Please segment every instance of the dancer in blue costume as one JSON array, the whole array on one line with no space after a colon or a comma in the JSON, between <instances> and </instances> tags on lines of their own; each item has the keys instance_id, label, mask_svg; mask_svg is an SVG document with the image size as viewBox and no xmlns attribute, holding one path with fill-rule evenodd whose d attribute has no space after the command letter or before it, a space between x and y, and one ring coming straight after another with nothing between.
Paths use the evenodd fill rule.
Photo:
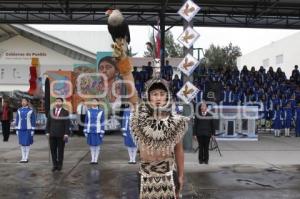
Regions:
<instances>
[{"instance_id":1,"label":"dancer in blue costume","mask_svg":"<svg viewBox=\"0 0 300 199\"><path fill-rule=\"evenodd\" d=\"M136 159L137 147L134 139L132 138L130 124L131 112L129 108L127 108L126 110L125 108L123 115L122 128L124 139L124 143L128 150L129 157L130 159L128 163L130 164L134 164L136 163Z\"/></svg>"}]
</instances>

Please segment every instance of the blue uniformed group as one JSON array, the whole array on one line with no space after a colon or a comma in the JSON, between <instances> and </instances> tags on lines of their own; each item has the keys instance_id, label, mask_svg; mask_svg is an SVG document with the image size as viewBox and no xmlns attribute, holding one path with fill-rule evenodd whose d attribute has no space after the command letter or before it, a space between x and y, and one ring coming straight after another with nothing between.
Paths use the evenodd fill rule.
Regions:
<instances>
[{"instance_id":1,"label":"blue uniformed group","mask_svg":"<svg viewBox=\"0 0 300 199\"><path fill-rule=\"evenodd\" d=\"M87 143L90 146L91 160L90 164L98 164L98 162L100 151L100 146L103 142L103 138L105 133L105 115L104 110L100 108L98 99L93 99L90 103L90 108L87 109L86 114L85 120L83 124L84 128L84 133L86 137ZM20 163L28 163L29 157L30 145L32 145L36 122L36 118L34 110L29 106L29 100L26 98L22 98L21 107L17 110L16 119L16 127L15 127L21 149L22 159L21 157ZM135 164L136 160L137 146L131 134L131 130L129 122L130 121L131 111L128 107L123 112L122 126L122 130L124 139L124 145L127 147L129 156L130 157L129 164ZM60 114L54 111L52 116L49 115L48 117L56 117ZM48 127L46 130L47 135L52 130Z\"/></svg>"},{"instance_id":2,"label":"blue uniformed group","mask_svg":"<svg viewBox=\"0 0 300 199\"><path fill-rule=\"evenodd\" d=\"M138 71L137 67L134 67L134 71L132 72L135 82L135 86L139 96L140 98L145 91L145 83L153 77L153 67L149 61L148 65L142 67L142 70ZM176 73L173 78L173 66L170 65L168 60L166 60L166 64L165 65L161 70L161 77L170 83L170 91L171 91L174 98L177 99L176 93L180 90L183 85L183 82Z\"/></svg>"},{"instance_id":3,"label":"blue uniformed group","mask_svg":"<svg viewBox=\"0 0 300 199\"><path fill-rule=\"evenodd\" d=\"M259 107L259 114L262 127L269 127L273 129L275 136L280 136L283 129L285 136L290 136L290 129L294 128L296 137L300 137L300 73L296 65L289 80L279 67L276 72L270 67L267 72L262 66L257 72L253 66L249 71L245 65L241 71L233 68L216 70L197 67L194 73L193 83L197 86L200 91L195 98L196 103L202 101L206 85L210 82L220 82L222 86L221 104L225 106L228 105L249 105L257 104ZM88 109L85 120L84 130L91 153L91 164L97 164L104 133L104 111L96 105L99 102L94 98L92 107ZM22 99L22 107L17 110L16 119L16 131L21 149L22 154L21 163L28 163L30 147L33 143L35 127L35 114L32 108L28 107L28 99ZM128 148L129 158L129 163L135 163L137 147L131 136L131 130L129 126L130 110L127 108L124 112L122 126L125 146ZM133 74L140 97L144 89L144 83L153 76L153 71L151 65L151 61L139 72L135 67ZM170 88L176 101L176 93L183 87L183 81L175 74L173 80L173 68L167 63L161 72L163 77L170 82Z\"/></svg>"},{"instance_id":4,"label":"blue uniformed group","mask_svg":"<svg viewBox=\"0 0 300 199\"><path fill-rule=\"evenodd\" d=\"M270 126L274 131L275 136L280 136L281 129L284 129L285 136L290 136L290 129L295 128L296 132L296 136L300 136L299 125L299 114L298 114L300 107L300 74L297 66L295 66L289 81L286 77L285 73L279 68L275 72L271 66L267 72L262 66L258 71L253 67L249 71L245 65L242 70L234 69L225 69L215 70L198 67L194 75L194 84L198 87L200 91L195 99L196 103L202 101L204 92L206 88L205 87L210 82L221 82L223 90L221 91L221 100L220 104L225 105L251 105L255 104L259 106L259 110L262 126Z\"/></svg>"},{"instance_id":5,"label":"blue uniformed group","mask_svg":"<svg viewBox=\"0 0 300 199\"><path fill-rule=\"evenodd\" d=\"M204 93L208 84L212 82L218 82L222 84L222 88L220 98L220 104L225 105L251 105L256 104L259 108L260 120L260 126L274 129L274 136L280 136L280 133L283 128L285 136L290 136L290 129L295 127L296 136L300 136L299 117L300 117L298 113L300 98L300 73L296 64L289 81L284 72L279 68L275 71L270 66L267 72L262 65L258 71L253 66L250 71L245 65L241 71L232 68L216 69L207 69L203 67L197 67L193 73L193 83L198 87L199 91L194 100L195 103L201 102L204 97ZM173 69L167 60L166 63L161 72L162 77L170 83L170 89L175 100L178 100L176 95L183 85L183 80L176 73L173 78ZM144 83L149 80L152 76L153 71L147 70L147 67L151 68L151 62L149 62L148 66L144 66L142 71L138 71L136 67L133 72L136 88L140 97L144 91Z\"/></svg>"}]
</instances>

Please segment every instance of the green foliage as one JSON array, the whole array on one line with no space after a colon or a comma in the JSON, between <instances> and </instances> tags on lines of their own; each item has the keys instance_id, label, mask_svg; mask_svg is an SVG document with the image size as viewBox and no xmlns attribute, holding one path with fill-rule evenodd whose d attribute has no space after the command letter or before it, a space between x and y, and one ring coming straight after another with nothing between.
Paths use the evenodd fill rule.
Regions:
<instances>
[{"instance_id":1,"label":"green foliage","mask_svg":"<svg viewBox=\"0 0 300 199\"><path fill-rule=\"evenodd\" d=\"M175 42L174 37L171 31L167 31L165 34L165 56L166 58L175 57L184 57L183 47L182 47L177 43ZM153 47L153 49L150 48L148 44L147 46L147 50L144 53L144 57L154 57L155 55L155 46L156 46L153 33L152 31L149 37L149 42Z\"/></svg>"},{"instance_id":2,"label":"green foliage","mask_svg":"<svg viewBox=\"0 0 300 199\"><path fill-rule=\"evenodd\" d=\"M129 57L133 57L139 53L133 53L132 51L132 47L130 47L129 46L128 51L127 53Z\"/></svg>"},{"instance_id":3,"label":"green foliage","mask_svg":"<svg viewBox=\"0 0 300 199\"><path fill-rule=\"evenodd\" d=\"M167 33L166 31L165 40L166 56L167 57L184 57L183 47L182 47L177 43L175 42L172 32L168 31Z\"/></svg>"},{"instance_id":4,"label":"green foliage","mask_svg":"<svg viewBox=\"0 0 300 199\"><path fill-rule=\"evenodd\" d=\"M215 69L226 68L236 68L237 66L237 58L242 55L241 50L239 46L233 46L232 42L227 45L229 46L222 47L211 44L209 48L205 51L205 65L206 67L210 67Z\"/></svg>"}]
</instances>

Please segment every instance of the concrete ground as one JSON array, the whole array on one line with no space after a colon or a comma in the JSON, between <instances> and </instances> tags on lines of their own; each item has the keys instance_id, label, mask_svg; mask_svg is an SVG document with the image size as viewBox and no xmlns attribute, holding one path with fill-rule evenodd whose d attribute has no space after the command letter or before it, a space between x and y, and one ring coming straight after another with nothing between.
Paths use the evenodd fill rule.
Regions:
<instances>
[{"instance_id":1,"label":"concrete ground","mask_svg":"<svg viewBox=\"0 0 300 199\"><path fill-rule=\"evenodd\" d=\"M101 150L100 165L89 165L90 155L84 138L75 136L71 138L66 146L64 166L63 171L51 173L52 164L48 161L49 156L47 138L43 135L36 135L30 154L30 162L26 164L20 164L20 151L15 134L11 136L8 143L0 142L0 198L41 199L79 199L83 198L92 199L138 199L137 181L136 174L139 165L128 165L127 160L127 151L122 142L122 138L119 134L105 135L105 140ZM218 142L222 153L222 157L215 151L211 152L209 165L199 165L196 153L185 153L185 183L183 193L183 199L260 199L264 198L281 199L300 199L300 138L286 137L277 138L267 135L261 135L258 142L251 141L247 142L227 141Z\"/></svg>"}]
</instances>

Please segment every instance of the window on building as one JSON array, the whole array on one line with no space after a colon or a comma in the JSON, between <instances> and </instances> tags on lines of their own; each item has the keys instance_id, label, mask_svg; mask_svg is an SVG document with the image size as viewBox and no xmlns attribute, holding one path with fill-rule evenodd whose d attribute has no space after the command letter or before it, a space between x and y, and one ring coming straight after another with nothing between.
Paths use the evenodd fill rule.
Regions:
<instances>
[{"instance_id":1,"label":"window on building","mask_svg":"<svg viewBox=\"0 0 300 199\"><path fill-rule=\"evenodd\" d=\"M279 55L277 55L276 58L276 65L283 64L283 54Z\"/></svg>"},{"instance_id":2,"label":"window on building","mask_svg":"<svg viewBox=\"0 0 300 199\"><path fill-rule=\"evenodd\" d=\"M270 63L269 59L264 59L263 62L263 66L265 67L269 67L270 64L269 61Z\"/></svg>"}]
</instances>

